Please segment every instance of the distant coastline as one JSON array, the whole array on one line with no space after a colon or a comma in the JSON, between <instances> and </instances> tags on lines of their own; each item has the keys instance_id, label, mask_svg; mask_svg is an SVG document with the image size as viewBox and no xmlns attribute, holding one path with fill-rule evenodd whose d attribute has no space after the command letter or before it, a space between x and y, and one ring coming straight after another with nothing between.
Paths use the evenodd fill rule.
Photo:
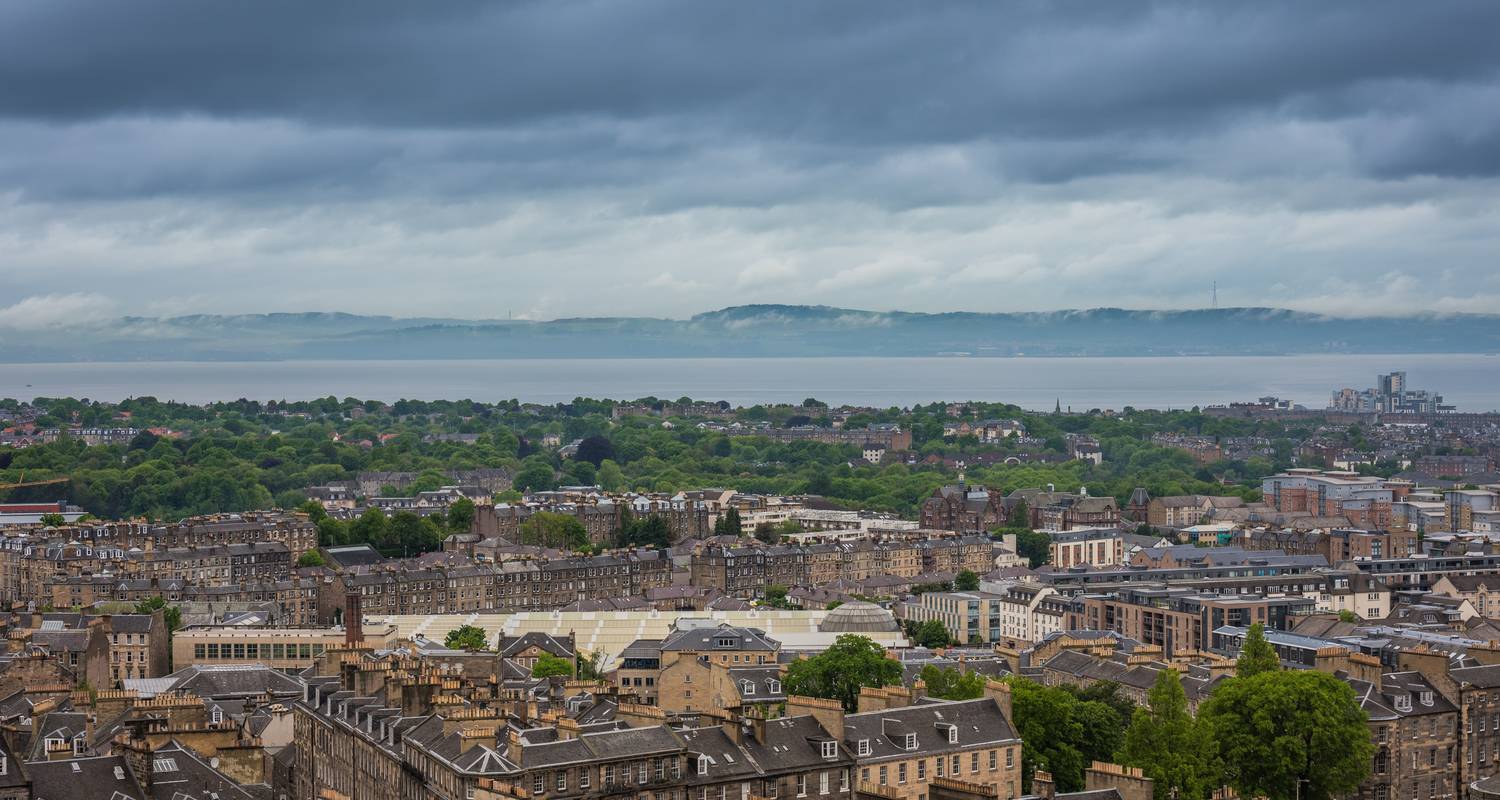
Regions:
<instances>
[{"instance_id":1,"label":"distant coastline","mask_svg":"<svg viewBox=\"0 0 1500 800\"><path fill-rule=\"evenodd\" d=\"M305 400L331 396L381 400L465 398L490 402L513 399L545 403L568 402L579 396L628 400L649 397L726 400L739 405L801 401L810 396L832 403L886 407L945 401L979 400L1012 403L1031 410L1110 408L1183 408L1248 401L1270 395L1320 410L1338 388L1369 386L1377 374L1404 369L1414 384L1439 391L1462 412L1500 410L1500 370L1487 354L1304 354L1284 356L940 357L928 356L672 358L388 359L68 362L0 364L0 398L73 397L112 401L140 395L193 403L234 400Z\"/></svg>"},{"instance_id":2,"label":"distant coastline","mask_svg":"<svg viewBox=\"0 0 1500 800\"><path fill-rule=\"evenodd\" d=\"M1430 353L1492 354L1500 351L1500 316L1467 314L1337 318L1278 309L1246 308L1169 311L1102 309L1025 313L945 313L877 312L817 306L741 306L700 314L684 320L621 317L561 319L541 322L382 317L324 313L190 316L82 321L75 325L32 330L0 329L0 363L236 362L291 361L654 358L889 357L1000 358L1285 356L1326 354L1411 355Z\"/></svg>"}]
</instances>

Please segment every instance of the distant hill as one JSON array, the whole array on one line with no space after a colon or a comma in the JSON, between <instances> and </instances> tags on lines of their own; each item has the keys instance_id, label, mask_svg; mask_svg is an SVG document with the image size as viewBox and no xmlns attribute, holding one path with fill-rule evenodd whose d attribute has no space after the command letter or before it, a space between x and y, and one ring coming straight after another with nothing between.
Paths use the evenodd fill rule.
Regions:
<instances>
[{"instance_id":1,"label":"distant hill","mask_svg":"<svg viewBox=\"0 0 1500 800\"><path fill-rule=\"evenodd\" d=\"M334 313L187 316L167 318L125 317L39 331L0 330L0 362L327 359L448 359L493 358L837 356L1092 356L1259 355L1333 353L1500 353L1500 315L1421 315L1394 317L1337 318L1270 308L1164 311L1099 309L1030 313L949 313L877 312L820 306L748 305L703 313L686 320L643 318L572 318L538 322L368 316Z\"/></svg>"}]
</instances>

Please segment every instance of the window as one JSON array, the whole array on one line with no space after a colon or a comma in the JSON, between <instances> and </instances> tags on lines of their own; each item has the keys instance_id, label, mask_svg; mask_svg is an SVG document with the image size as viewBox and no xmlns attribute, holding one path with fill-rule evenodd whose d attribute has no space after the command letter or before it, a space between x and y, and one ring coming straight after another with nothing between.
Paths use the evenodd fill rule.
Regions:
<instances>
[{"instance_id":1,"label":"window","mask_svg":"<svg viewBox=\"0 0 1500 800\"><path fill-rule=\"evenodd\" d=\"M978 751L971 752L971 762L970 769L971 773L977 773L980 768L979 763L980 757Z\"/></svg>"},{"instance_id":2,"label":"window","mask_svg":"<svg viewBox=\"0 0 1500 800\"><path fill-rule=\"evenodd\" d=\"M935 762L936 766L936 775L939 777L945 777L945 766L946 760L942 757L938 757Z\"/></svg>"},{"instance_id":3,"label":"window","mask_svg":"<svg viewBox=\"0 0 1500 800\"><path fill-rule=\"evenodd\" d=\"M845 769L846 770L840 770L840 791L847 792L849 788L849 770Z\"/></svg>"},{"instance_id":4,"label":"window","mask_svg":"<svg viewBox=\"0 0 1500 800\"><path fill-rule=\"evenodd\" d=\"M545 789L544 777L539 774L533 777L533 795L539 795L543 793Z\"/></svg>"},{"instance_id":5,"label":"window","mask_svg":"<svg viewBox=\"0 0 1500 800\"><path fill-rule=\"evenodd\" d=\"M867 756L871 753L870 742L868 739L857 739L856 750L858 756Z\"/></svg>"},{"instance_id":6,"label":"window","mask_svg":"<svg viewBox=\"0 0 1500 800\"><path fill-rule=\"evenodd\" d=\"M888 784L888 767L884 765L879 767L879 785L883 786Z\"/></svg>"},{"instance_id":7,"label":"window","mask_svg":"<svg viewBox=\"0 0 1500 800\"><path fill-rule=\"evenodd\" d=\"M590 788L591 780L591 774L592 770L589 768L580 769L578 785L581 790L585 790Z\"/></svg>"},{"instance_id":8,"label":"window","mask_svg":"<svg viewBox=\"0 0 1500 800\"><path fill-rule=\"evenodd\" d=\"M603 781L607 786L615 783L615 767L612 763L604 767Z\"/></svg>"},{"instance_id":9,"label":"window","mask_svg":"<svg viewBox=\"0 0 1500 800\"><path fill-rule=\"evenodd\" d=\"M819 793L825 795L829 793L830 789L830 781L829 774L826 770L820 773L819 780Z\"/></svg>"},{"instance_id":10,"label":"window","mask_svg":"<svg viewBox=\"0 0 1500 800\"><path fill-rule=\"evenodd\" d=\"M897 782L904 785L907 781L907 763L903 762L897 765Z\"/></svg>"},{"instance_id":11,"label":"window","mask_svg":"<svg viewBox=\"0 0 1500 800\"><path fill-rule=\"evenodd\" d=\"M805 774L799 774L796 779L797 795L799 797L805 797L807 793L807 779Z\"/></svg>"},{"instance_id":12,"label":"window","mask_svg":"<svg viewBox=\"0 0 1500 800\"><path fill-rule=\"evenodd\" d=\"M917 780L921 781L926 779L927 765L927 759L922 759L917 761Z\"/></svg>"},{"instance_id":13,"label":"window","mask_svg":"<svg viewBox=\"0 0 1500 800\"><path fill-rule=\"evenodd\" d=\"M660 759L656 759L654 766L654 775L656 781L661 781L665 779L666 769L666 759L662 758Z\"/></svg>"},{"instance_id":14,"label":"window","mask_svg":"<svg viewBox=\"0 0 1500 800\"><path fill-rule=\"evenodd\" d=\"M957 754L953 754L951 758L950 776L956 778L958 777L961 771L960 760L960 756Z\"/></svg>"},{"instance_id":15,"label":"window","mask_svg":"<svg viewBox=\"0 0 1500 800\"><path fill-rule=\"evenodd\" d=\"M836 758L838 754L837 741L825 741L821 743L822 758Z\"/></svg>"},{"instance_id":16,"label":"window","mask_svg":"<svg viewBox=\"0 0 1500 800\"><path fill-rule=\"evenodd\" d=\"M781 691L781 681L772 678L768 683L769 692L772 694L779 694ZM762 656L762 661L764 660Z\"/></svg>"},{"instance_id":17,"label":"window","mask_svg":"<svg viewBox=\"0 0 1500 800\"><path fill-rule=\"evenodd\" d=\"M564 771L559 771L556 776L556 789L560 792L565 792L567 789L567 773Z\"/></svg>"},{"instance_id":18,"label":"window","mask_svg":"<svg viewBox=\"0 0 1500 800\"><path fill-rule=\"evenodd\" d=\"M709 759L707 755L701 755L697 760L697 775L706 775L708 771Z\"/></svg>"},{"instance_id":19,"label":"window","mask_svg":"<svg viewBox=\"0 0 1500 800\"><path fill-rule=\"evenodd\" d=\"M642 784L646 784L648 775L647 768L647 762L643 761L638 764L638 783Z\"/></svg>"},{"instance_id":20,"label":"window","mask_svg":"<svg viewBox=\"0 0 1500 800\"><path fill-rule=\"evenodd\" d=\"M912 733L905 734L905 750L915 750L917 746L917 739L916 734Z\"/></svg>"}]
</instances>

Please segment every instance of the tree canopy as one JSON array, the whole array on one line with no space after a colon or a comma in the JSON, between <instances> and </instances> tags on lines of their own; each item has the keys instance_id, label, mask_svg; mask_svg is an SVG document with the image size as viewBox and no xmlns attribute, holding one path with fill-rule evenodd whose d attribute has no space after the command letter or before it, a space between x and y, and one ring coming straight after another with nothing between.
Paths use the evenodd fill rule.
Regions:
<instances>
[{"instance_id":1,"label":"tree canopy","mask_svg":"<svg viewBox=\"0 0 1500 800\"><path fill-rule=\"evenodd\" d=\"M452 630L445 637L444 646L450 649L474 651L481 651L489 649L488 637L484 630L476 626L466 624Z\"/></svg>"},{"instance_id":2,"label":"tree canopy","mask_svg":"<svg viewBox=\"0 0 1500 800\"><path fill-rule=\"evenodd\" d=\"M1260 623L1253 623L1248 631L1236 663L1236 676L1247 678L1265 672L1273 672L1280 669L1280 659L1272 645L1265 639L1264 626Z\"/></svg>"},{"instance_id":3,"label":"tree canopy","mask_svg":"<svg viewBox=\"0 0 1500 800\"><path fill-rule=\"evenodd\" d=\"M570 515L554 512L541 511L532 514L519 528L519 536L521 543L526 544L575 550L589 544L588 534L582 523Z\"/></svg>"},{"instance_id":4,"label":"tree canopy","mask_svg":"<svg viewBox=\"0 0 1500 800\"><path fill-rule=\"evenodd\" d=\"M973 699L983 696L986 685L986 677L980 673L960 670L953 667L941 667L929 663L920 670L919 677L926 686L926 692L930 696L948 700L960 700Z\"/></svg>"},{"instance_id":5,"label":"tree canopy","mask_svg":"<svg viewBox=\"0 0 1500 800\"><path fill-rule=\"evenodd\" d=\"M574 665L572 661L543 652L533 666L531 674L533 678L546 678L556 676L572 676L574 672Z\"/></svg>"},{"instance_id":6,"label":"tree canopy","mask_svg":"<svg viewBox=\"0 0 1500 800\"><path fill-rule=\"evenodd\" d=\"M1155 800L1206 800L1220 784L1215 749L1208 730L1196 722L1189 711L1186 696L1178 672L1174 669L1162 669L1148 695L1149 707L1135 708L1119 754L1120 763L1141 768L1147 777L1153 779Z\"/></svg>"},{"instance_id":7,"label":"tree canopy","mask_svg":"<svg viewBox=\"0 0 1500 800\"><path fill-rule=\"evenodd\" d=\"M902 675L901 664L886 656L885 650L870 638L853 634L845 634L838 637L833 645L820 654L792 662L788 667L783 684L787 694L838 700L849 713L857 711L857 698L862 687L877 687L900 684Z\"/></svg>"},{"instance_id":8,"label":"tree canopy","mask_svg":"<svg viewBox=\"0 0 1500 800\"><path fill-rule=\"evenodd\" d=\"M1118 710L1111 704L1101 699L1084 699L1079 691L1063 687L1047 687L1021 677L1010 677L1014 721L1023 742L1022 774L1024 791L1031 791L1031 781L1035 771L1041 769L1051 772L1058 792L1081 791L1084 787L1084 768L1093 761L1111 761L1120 743L1124 722Z\"/></svg>"},{"instance_id":9,"label":"tree canopy","mask_svg":"<svg viewBox=\"0 0 1500 800\"><path fill-rule=\"evenodd\" d=\"M1348 683L1332 675L1314 670L1262 671L1247 677L1238 676L1221 683L1200 711L1200 722L1210 735L1223 766L1223 779L1245 797L1263 796L1273 800L1327 800L1353 792L1368 775L1374 750L1365 715Z\"/></svg>"}]
</instances>

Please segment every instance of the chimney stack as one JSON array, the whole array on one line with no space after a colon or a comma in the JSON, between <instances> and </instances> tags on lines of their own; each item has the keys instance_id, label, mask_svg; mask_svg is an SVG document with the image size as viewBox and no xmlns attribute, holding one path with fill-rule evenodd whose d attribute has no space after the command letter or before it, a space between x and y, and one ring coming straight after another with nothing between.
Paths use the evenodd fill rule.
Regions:
<instances>
[{"instance_id":1,"label":"chimney stack","mask_svg":"<svg viewBox=\"0 0 1500 800\"><path fill-rule=\"evenodd\" d=\"M350 591L346 593L344 613L345 639L345 646L352 649L359 646L363 643L362 624L362 615L360 594L356 591Z\"/></svg>"}]
</instances>

